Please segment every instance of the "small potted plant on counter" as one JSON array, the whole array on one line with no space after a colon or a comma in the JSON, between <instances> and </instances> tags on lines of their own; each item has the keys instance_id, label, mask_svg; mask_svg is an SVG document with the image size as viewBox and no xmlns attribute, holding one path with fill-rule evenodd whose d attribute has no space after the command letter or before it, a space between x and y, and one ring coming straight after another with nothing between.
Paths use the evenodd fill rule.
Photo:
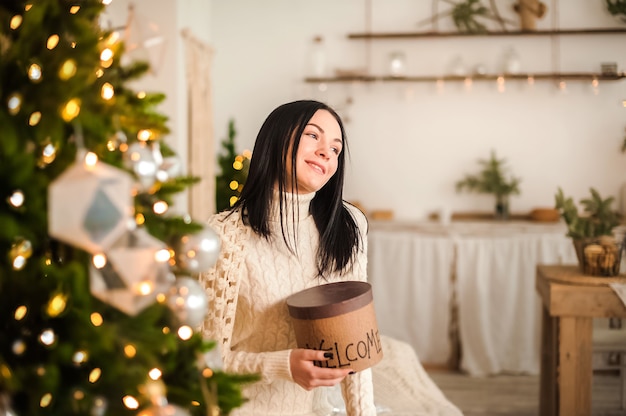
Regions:
<instances>
[{"instance_id":1,"label":"small potted plant on counter","mask_svg":"<svg viewBox=\"0 0 626 416\"><path fill-rule=\"evenodd\" d=\"M486 160L479 160L479 164L483 167L479 173L474 175L467 175L461 180L456 183L456 190L459 192L465 189L471 192L493 194L496 200L495 207L495 218L504 220L509 218L509 196L520 193L519 185L521 180L515 176L506 177L505 160L496 158L496 152L492 150L490 159Z\"/></svg>"},{"instance_id":2,"label":"small potted plant on counter","mask_svg":"<svg viewBox=\"0 0 626 416\"><path fill-rule=\"evenodd\" d=\"M571 197L566 197L560 187L555 197L555 207L560 213L568 228L567 236L572 238L581 271L587 275L598 276L615 276L619 274L620 265L623 246L623 239L615 239L614 230L620 223L621 215L612 209L614 197L602 198L597 190L590 188L591 197L579 200L583 208L582 213Z\"/></svg>"}]
</instances>

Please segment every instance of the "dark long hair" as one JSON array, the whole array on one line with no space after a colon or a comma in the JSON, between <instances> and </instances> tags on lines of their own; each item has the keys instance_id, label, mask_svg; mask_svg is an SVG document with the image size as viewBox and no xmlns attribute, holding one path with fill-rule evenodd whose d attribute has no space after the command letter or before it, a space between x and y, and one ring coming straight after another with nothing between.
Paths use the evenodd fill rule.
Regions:
<instances>
[{"instance_id":1,"label":"dark long hair","mask_svg":"<svg viewBox=\"0 0 626 416\"><path fill-rule=\"evenodd\" d=\"M271 235L269 220L272 208L274 190L276 184L280 195L278 208L280 215L283 238L290 249L295 252L285 234L285 230L289 225L284 223L287 200L285 193L298 193L297 185L296 158L301 136L308 122L318 110L325 110L331 113L339 124L343 141L343 151L339 154L337 171L321 189L317 191L310 205L310 212L313 217L320 236L320 242L317 255L317 265L319 276L326 277L329 272L343 272L352 268L357 253L363 246L356 221L343 203L343 190L345 166L345 154L347 150L346 136L343 124L338 114L326 104L311 100L300 100L281 105L271 112L264 122L256 138L247 179L238 201L232 208L233 212L239 209L245 221L255 233L268 239ZM288 157L291 161L292 170L289 182L286 169ZM298 210L292 197L293 208L292 213Z\"/></svg>"}]
</instances>

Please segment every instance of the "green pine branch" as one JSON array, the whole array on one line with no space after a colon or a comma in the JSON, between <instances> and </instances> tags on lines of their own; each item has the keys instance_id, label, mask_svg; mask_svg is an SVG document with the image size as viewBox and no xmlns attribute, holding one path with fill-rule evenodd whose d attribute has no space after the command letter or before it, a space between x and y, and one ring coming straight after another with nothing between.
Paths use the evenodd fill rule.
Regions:
<instances>
[{"instance_id":1,"label":"green pine branch","mask_svg":"<svg viewBox=\"0 0 626 416\"><path fill-rule=\"evenodd\" d=\"M456 183L456 188L457 192L465 190L478 193L492 194L497 197L502 197L510 195L516 195L520 193L520 187L521 179L512 175L507 176L505 159L498 159L494 150L492 151L490 158L486 160L482 159L478 161L482 168L477 174L468 174L461 180Z\"/></svg>"}]
</instances>

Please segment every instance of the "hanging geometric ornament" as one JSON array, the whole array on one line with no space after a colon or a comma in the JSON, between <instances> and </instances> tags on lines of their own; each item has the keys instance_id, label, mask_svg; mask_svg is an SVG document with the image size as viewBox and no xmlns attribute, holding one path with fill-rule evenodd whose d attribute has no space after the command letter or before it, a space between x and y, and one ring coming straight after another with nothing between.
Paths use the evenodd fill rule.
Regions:
<instances>
[{"instance_id":1,"label":"hanging geometric ornament","mask_svg":"<svg viewBox=\"0 0 626 416\"><path fill-rule=\"evenodd\" d=\"M80 161L74 164L53 181L49 188L49 234L58 239L83 249L93 254L103 252L126 231L126 225L133 212L132 187L132 178L127 172L104 163L85 158L85 162Z\"/></svg>"},{"instance_id":2,"label":"hanging geometric ornament","mask_svg":"<svg viewBox=\"0 0 626 416\"><path fill-rule=\"evenodd\" d=\"M125 46L125 52L122 57L122 64L125 65L133 61L140 61L148 63L152 74L156 75L163 62L165 51L166 42L162 32L156 23L148 20L146 17L137 13L134 6L130 4L125 33L123 38Z\"/></svg>"},{"instance_id":3,"label":"hanging geometric ornament","mask_svg":"<svg viewBox=\"0 0 626 416\"><path fill-rule=\"evenodd\" d=\"M129 146L128 150L125 155L125 165L136 174L139 182L139 189L142 191L146 191L152 187L156 180L157 171L159 166L162 162L162 156L160 160L155 159L155 153L151 145L144 142L135 142Z\"/></svg>"},{"instance_id":4,"label":"hanging geometric ornament","mask_svg":"<svg viewBox=\"0 0 626 416\"><path fill-rule=\"evenodd\" d=\"M201 325L208 310L207 308L208 304L207 296L203 288L198 281L198 280L188 276L181 276L176 278L175 282L170 289L167 295L167 304L177 317L181 325L186 325L192 328L197 328Z\"/></svg>"},{"instance_id":5,"label":"hanging geometric ornament","mask_svg":"<svg viewBox=\"0 0 626 416\"><path fill-rule=\"evenodd\" d=\"M178 267L187 273L192 274L205 271L215 264L219 255L221 243L219 236L210 227L205 225L199 232L182 236L175 248Z\"/></svg>"},{"instance_id":6,"label":"hanging geometric ornament","mask_svg":"<svg viewBox=\"0 0 626 416\"><path fill-rule=\"evenodd\" d=\"M131 316L135 315L146 307L154 303L158 294L166 294L176 278L170 271L168 263L170 256L169 251L163 242L153 237L141 228L125 232L106 252L94 255L90 271L91 292L94 296Z\"/></svg>"}]
</instances>

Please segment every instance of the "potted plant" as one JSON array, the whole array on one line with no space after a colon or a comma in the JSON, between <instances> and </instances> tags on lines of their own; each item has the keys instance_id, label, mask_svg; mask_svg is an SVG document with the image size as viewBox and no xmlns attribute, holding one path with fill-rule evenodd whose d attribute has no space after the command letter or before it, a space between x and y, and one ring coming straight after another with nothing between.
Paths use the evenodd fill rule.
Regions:
<instances>
[{"instance_id":1,"label":"potted plant","mask_svg":"<svg viewBox=\"0 0 626 416\"><path fill-rule=\"evenodd\" d=\"M607 9L611 15L618 17L622 22L626 22L626 0L605 0L606 5Z\"/></svg>"},{"instance_id":2,"label":"potted plant","mask_svg":"<svg viewBox=\"0 0 626 416\"><path fill-rule=\"evenodd\" d=\"M461 180L456 183L456 190L459 192L465 189L471 192L493 194L496 200L495 207L495 215L496 219L508 219L509 213L509 196L520 193L519 185L521 180L517 177L511 176L507 178L505 164L505 159L497 159L495 151L492 150L490 158L487 160L480 159L478 164L482 165L482 169L478 174L472 175L467 175Z\"/></svg>"},{"instance_id":3,"label":"potted plant","mask_svg":"<svg viewBox=\"0 0 626 416\"><path fill-rule=\"evenodd\" d=\"M621 215L611 208L615 197L602 198L597 190L590 188L591 197L579 200L583 208L582 213L571 197L565 197L560 187L555 197L555 207L567 225L568 231L566 235L572 238L581 271L586 274L597 276L614 276L619 274L623 240L618 241L613 234L613 230L620 224Z\"/></svg>"}]
</instances>

